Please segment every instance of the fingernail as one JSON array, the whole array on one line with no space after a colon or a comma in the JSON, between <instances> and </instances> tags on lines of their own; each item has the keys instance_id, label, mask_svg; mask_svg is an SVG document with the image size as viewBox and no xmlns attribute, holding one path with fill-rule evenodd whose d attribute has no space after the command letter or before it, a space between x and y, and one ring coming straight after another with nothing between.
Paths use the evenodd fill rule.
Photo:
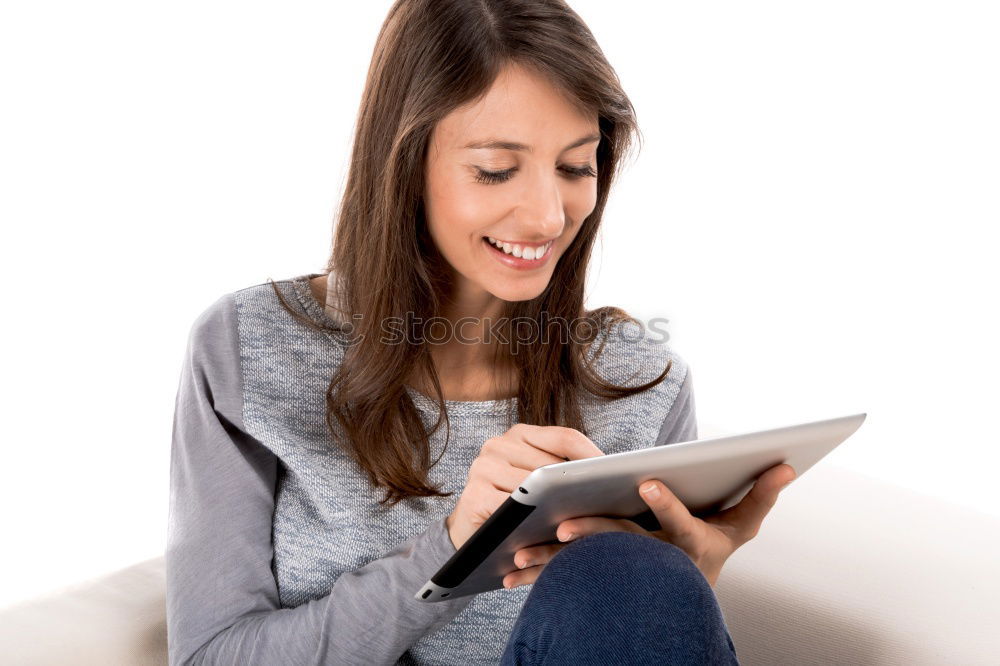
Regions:
<instances>
[{"instance_id":1,"label":"fingernail","mask_svg":"<svg viewBox=\"0 0 1000 666\"><path fill-rule=\"evenodd\" d=\"M507 580L503 581L503 586L508 589L510 589L511 585L510 581L505 581Z\"/></svg>"},{"instance_id":2,"label":"fingernail","mask_svg":"<svg viewBox=\"0 0 1000 666\"><path fill-rule=\"evenodd\" d=\"M572 540L576 536L574 533L570 533L564 535L560 537L559 538L560 541L565 542Z\"/></svg>"},{"instance_id":3,"label":"fingernail","mask_svg":"<svg viewBox=\"0 0 1000 666\"><path fill-rule=\"evenodd\" d=\"M656 499L659 495L659 490L656 484L651 483L645 485L640 489L642 493L651 499Z\"/></svg>"},{"instance_id":4,"label":"fingernail","mask_svg":"<svg viewBox=\"0 0 1000 666\"><path fill-rule=\"evenodd\" d=\"M518 568L521 569L527 568L530 564L530 562L528 561L523 561L522 563L518 565Z\"/></svg>"}]
</instances>

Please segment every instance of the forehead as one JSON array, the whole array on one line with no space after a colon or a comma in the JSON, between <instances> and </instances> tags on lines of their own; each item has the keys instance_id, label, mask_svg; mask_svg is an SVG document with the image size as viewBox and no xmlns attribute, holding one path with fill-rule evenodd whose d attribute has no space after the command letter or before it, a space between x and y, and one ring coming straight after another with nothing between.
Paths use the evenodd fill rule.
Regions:
<instances>
[{"instance_id":1,"label":"forehead","mask_svg":"<svg viewBox=\"0 0 1000 666\"><path fill-rule=\"evenodd\" d=\"M499 139L527 144L533 152L544 151L558 152L568 143L589 133L598 133L597 114L584 112L560 89L541 76L520 67L510 66L501 72L488 91L480 99L452 111L439 122L434 131L434 139L440 148L448 150L465 150L468 143ZM597 144L591 143L586 146L592 148Z\"/></svg>"}]
</instances>

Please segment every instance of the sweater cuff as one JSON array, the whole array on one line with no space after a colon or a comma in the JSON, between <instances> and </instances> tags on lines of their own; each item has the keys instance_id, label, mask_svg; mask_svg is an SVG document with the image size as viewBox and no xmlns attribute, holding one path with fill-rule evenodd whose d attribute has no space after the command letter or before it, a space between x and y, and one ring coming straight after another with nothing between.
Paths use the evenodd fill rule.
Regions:
<instances>
[{"instance_id":1,"label":"sweater cuff","mask_svg":"<svg viewBox=\"0 0 1000 666\"><path fill-rule=\"evenodd\" d=\"M449 536L446 516L436 520L423 534L420 540L424 540L427 548L416 548L417 569L421 572L422 578L414 589L410 590L410 595L416 595L421 586L427 582L457 551ZM475 599L476 595L468 595L442 601L428 602L413 600L418 603L433 607L441 611L441 617L431 626L431 631L435 631L447 624L460 613Z\"/></svg>"}]
</instances>

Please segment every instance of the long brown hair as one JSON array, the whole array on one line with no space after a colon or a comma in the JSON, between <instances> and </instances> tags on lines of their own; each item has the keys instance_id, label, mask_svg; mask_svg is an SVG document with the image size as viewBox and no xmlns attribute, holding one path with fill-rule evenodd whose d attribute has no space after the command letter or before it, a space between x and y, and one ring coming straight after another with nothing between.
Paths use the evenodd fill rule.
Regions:
<instances>
[{"instance_id":1,"label":"long brown hair","mask_svg":"<svg viewBox=\"0 0 1000 666\"><path fill-rule=\"evenodd\" d=\"M327 270L337 272L337 304L345 313L361 313L351 332L361 340L349 346L328 388L326 421L332 435L334 417L348 437L342 444L367 473L373 485L387 488L384 504L412 496L449 496L428 483L430 436L444 423L450 434L444 398L428 345L413 341L389 345L380 342L379 323L411 313L425 321L441 313L441 296L449 289L450 269L428 234L423 205L425 152L434 125L452 110L485 94L505 65L520 65L546 78L582 111L598 117L601 138L597 151L597 204L555 267L549 285L536 299L505 303L501 321L543 321L543 316L577 324L577 334L519 346L516 353L498 345L493 362L514 369L520 423L559 425L585 431L577 396L580 389L611 400L642 392L665 380L672 363L653 381L631 387L608 383L592 368L607 338L596 334L624 321L639 322L621 309L609 306L586 312L583 305L587 267L609 192L635 135L641 140L633 106L584 21L563 0L396 0L378 35L359 110L349 171ZM408 378L417 376L433 386L439 408L438 419L428 434L406 389ZM298 320L314 328L325 328L291 309L272 280L272 286L283 306ZM594 354L591 341L602 340Z\"/></svg>"}]
</instances>

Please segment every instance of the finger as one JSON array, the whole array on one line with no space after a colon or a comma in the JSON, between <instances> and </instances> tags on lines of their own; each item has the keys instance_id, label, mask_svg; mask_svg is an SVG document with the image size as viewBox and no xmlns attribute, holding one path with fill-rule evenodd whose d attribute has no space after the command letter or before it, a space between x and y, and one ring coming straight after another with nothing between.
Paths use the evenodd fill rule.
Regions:
<instances>
[{"instance_id":1,"label":"finger","mask_svg":"<svg viewBox=\"0 0 1000 666\"><path fill-rule=\"evenodd\" d=\"M520 570L518 570L506 575L503 579L503 585L507 588L512 588L521 585L534 583L546 565L539 565Z\"/></svg>"},{"instance_id":2,"label":"finger","mask_svg":"<svg viewBox=\"0 0 1000 666\"><path fill-rule=\"evenodd\" d=\"M786 463L781 463L767 470L757 479L763 481L768 484L774 484L779 491L797 477L796 473L793 467Z\"/></svg>"},{"instance_id":3,"label":"finger","mask_svg":"<svg viewBox=\"0 0 1000 666\"><path fill-rule=\"evenodd\" d=\"M520 549L514 554L514 564L520 569L547 563L560 551L569 544L564 543L547 544Z\"/></svg>"},{"instance_id":4,"label":"finger","mask_svg":"<svg viewBox=\"0 0 1000 666\"><path fill-rule=\"evenodd\" d=\"M519 569L506 575L504 579L504 587L512 587L518 585L532 583L536 580L541 571L556 554L568 545L564 543L558 544L549 544L522 549L516 552L514 558L515 564Z\"/></svg>"},{"instance_id":5,"label":"finger","mask_svg":"<svg viewBox=\"0 0 1000 666\"><path fill-rule=\"evenodd\" d=\"M511 467L531 471L542 466L564 462L564 457L554 455L518 439L495 437L485 440L481 450L481 456L490 457L501 460Z\"/></svg>"},{"instance_id":6,"label":"finger","mask_svg":"<svg viewBox=\"0 0 1000 666\"><path fill-rule=\"evenodd\" d=\"M506 461L494 456L480 456L475 459L470 467L469 482L477 480L509 495L516 489L532 471L509 465Z\"/></svg>"},{"instance_id":7,"label":"finger","mask_svg":"<svg viewBox=\"0 0 1000 666\"><path fill-rule=\"evenodd\" d=\"M755 538L764 519L773 507L782 488L794 479L795 475L794 469L790 465L781 464L766 471L758 478L749 492L739 503L718 514L718 518L733 527L743 540Z\"/></svg>"},{"instance_id":8,"label":"finger","mask_svg":"<svg viewBox=\"0 0 1000 666\"><path fill-rule=\"evenodd\" d=\"M525 443L566 460L574 460L605 455L587 436L575 429L559 426L539 426L530 424L518 423L508 430L508 434Z\"/></svg>"},{"instance_id":9,"label":"finger","mask_svg":"<svg viewBox=\"0 0 1000 666\"><path fill-rule=\"evenodd\" d=\"M510 498L510 493L501 491L494 488L481 495L473 505L472 508L473 515L478 518L480 524L484 522L505 502Z\"/></svg>"},{"instance_id":10,"label":"finger","mask_svg":"<svg viewBox=\"0 0 1000 666\"><path fill-rule=\"evenodd\" d=\"M695 552L699 545L697 539L697 520L677 497L660 481L656 479L639 484L639 494L653 512L661 526L661 530L669 541L687 552ZM643 492L648 485L655 489L650 493Z\"/></svg>"},{"instance_id":11,"label":"finger","mask_svg":"<svg viewBox=\"0 0 1000 666\"><path fill-rule=\"evenodd\" d=\"M570 544L568 543L542 545L519 550L515 555L515 563L520 562L524 553L529 553L532 561L528 562L529 566L507 574L502 580L505 587L514 587L520 585L534 583L541 571L558 551ZM585 517L563 522L557 528L557 534L567 534L574 533L573 541L583 536L602 532L621 531L637 533L646 533L648 532L630 520L597 517ZM546 558L544 562L535 562L536 553L541 557Z\"/></svg>"},{"instance_id":12,"label":"finger","mask_svg":"<svg viewBox=\"0 0 1000 666\"><path fill-rule=\"evenodd\" d=\"M631 520L591 516L576 518L562 522L557 527L556 535L559 540L565 542L574 541L587 535L605 532L626 532L647 534L648 532Z\"/></svg>"}]
</instances>

